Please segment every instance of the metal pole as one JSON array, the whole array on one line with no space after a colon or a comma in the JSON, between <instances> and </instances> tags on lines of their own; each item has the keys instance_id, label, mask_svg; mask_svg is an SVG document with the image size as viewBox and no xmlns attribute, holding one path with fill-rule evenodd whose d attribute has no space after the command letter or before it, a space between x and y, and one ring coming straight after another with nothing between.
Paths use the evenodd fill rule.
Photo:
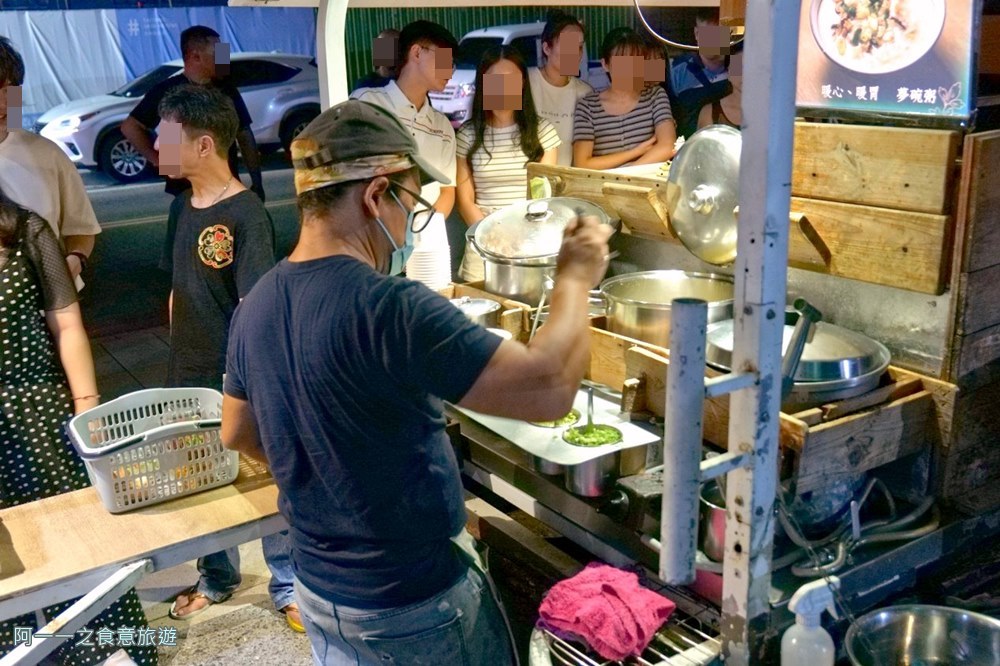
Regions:
<instances>
[{"instance_id":1,"label":"metal pole","mask_svg":"<svg viewBox=\"0 0 1000 666\"><path fill-rule=\"evenodd\" d=\"M34 664L39 662L62 644L75 636L76 632L114 603L140 580L145 573L152 571L152 562L148 558L123 566L106 580L53 619L26 642L19 645L0 660L0 666L15 666L19 664Z\"/></svg>"},{"instance_id":2,"label":"metal pole","mask_svg":"<svg viewBox=\"0 0 1000 666\"><path fill-rule=\"evenodd\" d=\"M729 473L726 503L728 510L722 606L723 658L730 664L761 663L768 615L774 506L777 488L781 347L786 293L797 52L800 11L800 0L748 0L745 48L745 89L754 92L743 98L743 140L740 183L740 221L736 274L734 371L758 371L759 383L731 396L729 440L729 453L751 455L752 466Z\"/></svg>"},{"instance_id":3,"label":"metal pole","mask_svg":"<svg viewBox=\"0 0 1000 666\"><path fill-rule=\"evenodd\" d=\"M317 20L317 59L321 106L322 111L348 99L347 65L345 37L348 0L319 0L319 10Z\"/></svg>"},{"instance_id":4,"label":"metal pole","mask_svg":"<svg viewBox=\"0 0 1000 666\"><path fill-rule=\"evenodd\" d=\"M702 422L705 374L705 347L707 320L707 302L697 299L683 298L673 300L671 307L670 338L671 359L668 368L665 415L664 458L664 491L662 497L661 522L660 579L669 584L686 584L694 581L697 546L699 485L701 480Z\"/></svg>"}]
</instances>

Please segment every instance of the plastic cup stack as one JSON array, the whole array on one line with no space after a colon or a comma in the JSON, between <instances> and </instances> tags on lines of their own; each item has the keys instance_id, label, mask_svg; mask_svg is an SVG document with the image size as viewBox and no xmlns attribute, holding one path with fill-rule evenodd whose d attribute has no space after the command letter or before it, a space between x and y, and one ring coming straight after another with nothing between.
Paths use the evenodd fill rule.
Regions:
<instances>
[{"instance_id":1,"label":"plastic cup stack","mask_svg":"<svg viewBox=\"0 0 1000 666\"><path fill-rule=\"evenodd\" d=\"M415 248L406 266L406 273L409 278L421 282L434 291L443 289L451 283L451 253L448 241L444 217L439 213L434 213L428 225L415 237L414 244ZM418 227L423 220L417 220Z\"/></svg>"}]
</instances>

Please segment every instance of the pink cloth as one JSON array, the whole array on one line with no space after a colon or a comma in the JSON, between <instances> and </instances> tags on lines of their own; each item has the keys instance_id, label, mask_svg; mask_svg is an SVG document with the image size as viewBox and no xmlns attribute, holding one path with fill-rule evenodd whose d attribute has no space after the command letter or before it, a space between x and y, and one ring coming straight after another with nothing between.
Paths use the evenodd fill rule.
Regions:
<instances>
[{"instance_id":1,"label":"pink cloth","mask_svg":"<svg viewBox=\"0 0 1000 666\"><path fill-rule=\"evenodd\" d=\"M549 590L539 609L540 617L546 626L561 633L570 633L580 637L603 658L618 660L641 655L659 628L670 617L676 606L673 602L654 592L640 586L636 575L604 564L592 563L574 577L558 583Z\"/></svg>"}]
</instances>

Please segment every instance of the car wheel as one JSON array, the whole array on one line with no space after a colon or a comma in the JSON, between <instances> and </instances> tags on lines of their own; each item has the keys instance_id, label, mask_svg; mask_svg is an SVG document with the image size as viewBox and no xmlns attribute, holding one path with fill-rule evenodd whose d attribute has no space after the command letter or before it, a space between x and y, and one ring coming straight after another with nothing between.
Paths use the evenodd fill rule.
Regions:
<instances>
[{"instance_id":1,"label":"car wheel","mask_svg":"<svg viewBox=\"0 0 1000 666\"><path fill-rule=\"evenodd\" d=\"M296 111L287 117L282 125L280 132L281 143L287 155L290 157L290 145L292 141L315 117L319 115L319 111Z\"/></svg>"},{"instance_id":2,"label":"car wheel","mask_svg":"<svg viewBox=\"0 0 1000 666\"><path fill-rule=\"evenodd\" d=\"M147 178L152 172L148 161L122 134L119 130L114 130L102 141L99 157L99 162L103 171L118 181L124 183L133 183Z\"/></svg>"}]
</instances>

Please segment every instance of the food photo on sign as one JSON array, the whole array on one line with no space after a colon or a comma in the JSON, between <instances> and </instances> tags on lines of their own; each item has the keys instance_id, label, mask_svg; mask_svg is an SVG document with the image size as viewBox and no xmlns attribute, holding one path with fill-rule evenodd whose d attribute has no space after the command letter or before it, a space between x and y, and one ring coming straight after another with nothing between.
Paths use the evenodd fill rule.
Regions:
<instances>
[{"instance_id":1,"label":"food photo on sign","mask_svg":"<svg viewBox=\"0 0 1000 666\"><path fill-rule=\"evenodd\" d=\"M973 67L981 0L807 0L802 3L796 104L800 110L820 116L838 115L842 116L877 115L914 118L951 125L966 126L973 112L974 82Z\"/></svg>"}]
</instances>

